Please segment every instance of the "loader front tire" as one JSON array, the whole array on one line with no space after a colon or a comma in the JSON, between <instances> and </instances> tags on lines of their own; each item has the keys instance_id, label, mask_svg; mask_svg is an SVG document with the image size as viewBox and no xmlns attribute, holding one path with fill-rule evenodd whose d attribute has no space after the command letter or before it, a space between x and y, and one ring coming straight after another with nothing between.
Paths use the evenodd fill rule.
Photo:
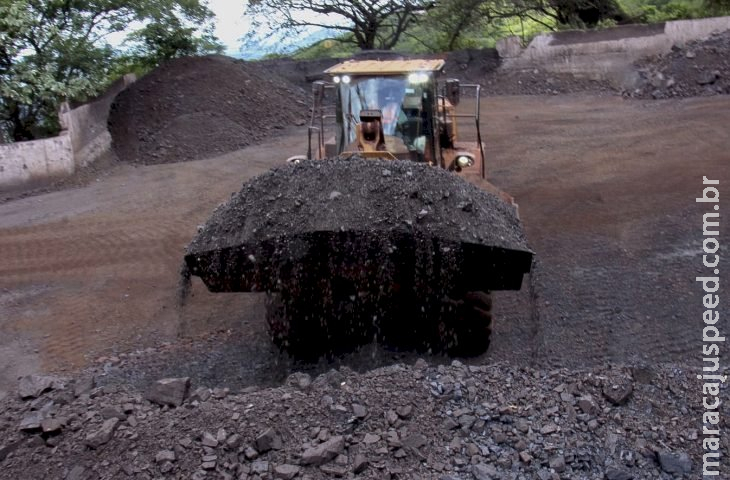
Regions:
<instances>
[{"instance_id":1,"label":"loader front tire","mask_svg":"<svg viewBox=\"0 0 730 480\"><path fill-rule=\"evenodd\" d=\"M464 357L473 357L486 352L490 344L492 325L492 315L491 311L492 303L491 293L480 291L467 292L460 300L448 300L444 302L444 313L438 327L439 331L440 341L444 348L445 352L451 356Z\"/></svg>"}]
</instances>

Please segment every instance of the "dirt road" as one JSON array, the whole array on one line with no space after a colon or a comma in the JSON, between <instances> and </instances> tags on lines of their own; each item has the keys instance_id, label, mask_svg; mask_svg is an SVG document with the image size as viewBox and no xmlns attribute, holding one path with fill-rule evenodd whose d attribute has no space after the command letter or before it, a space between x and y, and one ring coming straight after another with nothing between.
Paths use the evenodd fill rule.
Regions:
<instances>
[{"instance_id":1,"label":"dirt road","mask_svg":"<svg viewBox=\"0 0 730 480\"><path fill-rule=\"evenodd\" d=\"M568 365L630 360L691 362L699 358L701 299L694 277L701 268L702 210L693 200L701 191L702 175L728 183L730 97L653 102L624 101L619 98L555 97L502 97L483 100L483 120L492 181L515 197L538 263L520 292L496 294L496 325L492 349L477 362L504 360ZM278 140L215 158L193 162L140 167L124 166L89 186L11 201L0 206L0 396L14 385L18 375L38 370L70 370L99 360L141 351L165 341L173 344L149 375L183 372L205 378L208 384L245 384L274 382L287 370L264 336L262 298L253 294L208 294L200 282L193 283L193 296L183 311L177 309L178 271L185 246L216 205L224 201L246 179L282 162L286 157L300 152L304 130L285 131ZM182 339L208 335L215 337L197 346L176 347ZM720 264L722 279L727 278L727 261ZM722 224L721 238L728 238L727 223ZM364 363L379 361L365 355Z\"/></svg>"}]
</instances>

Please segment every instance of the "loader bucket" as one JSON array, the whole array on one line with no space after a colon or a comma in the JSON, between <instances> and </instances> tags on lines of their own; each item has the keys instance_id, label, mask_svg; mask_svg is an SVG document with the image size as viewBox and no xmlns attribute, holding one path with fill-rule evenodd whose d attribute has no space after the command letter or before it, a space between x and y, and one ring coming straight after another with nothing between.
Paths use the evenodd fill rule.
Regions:
<instances>
[{"instance_id":1,"label":"loader bucket","mask_svg":"<svg viewBox=\"0 0 730 480\"><path fill-rule=\"evenodd\" d=\"M475 290L519 289L524 274L529 272L533 255L526 243L521 225L513 208L496 195L483 191L451 172L419 163L353 157L320 161L306 161L273 170L251 180L226 204L218 208L188 247L185 261L191 273L200 277L209 289L214 292L287 291L290 296L299 291L312 295L321 290L345 289L362 294L405 288L421 292L424 296L445 295Z\"/></svg>"}]
</instances>

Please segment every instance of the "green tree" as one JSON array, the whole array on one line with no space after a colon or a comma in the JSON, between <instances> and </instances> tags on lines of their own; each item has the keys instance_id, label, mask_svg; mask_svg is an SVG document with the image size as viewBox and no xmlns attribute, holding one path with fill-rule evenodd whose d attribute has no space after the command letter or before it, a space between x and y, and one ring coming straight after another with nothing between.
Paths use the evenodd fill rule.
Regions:
<instances>
[{"instance_id":1,"label":"green tree","mask_svg":"<svg viewBox=\"0 0 730 480\"><path fill-rule=\"evenodd\" d=\"M362 50L383 49L390 49L397 43L404 31L417 21L419 15L435 6L435 1L429 0L251 0L249 4L249 12L253 18L266 19L256 21L273 30L299 30L305 27L319 27L340 32L339 40L353 43Z\"/></svg>"},{"instance_id":2,"label":"green tree","mask_svg":"<svg viewBox=\"0 0 730 480\"><path fill-rule=\"evenodd\" d=\"M708 12L712 15L726 15L730 14L730 0L705 0L704 5Z\"/></svg>"},{"instance_id":3,"label":"green tree","mask_svg":"<svg viewBox=\"0 0 730 480\"><path fill-rule=\"evenodd\" d=\"M615 0L439 0L414 28L405 32L404 36L424 46L427 51L449 51L461 48L467 48L483 44L486 36L494 40L505 35L521 33L524 37L528 30L554 30L560 27L582 28L587 26L594 27L612 22L624 21L625 17Z\"/></svg>"},{"instance_id":4,"label":"green tree","mask_svg":"<svg viewBox=\"0 0 730 480\"><path fill-rule=\"evenodd\" d=\"M190 52L187 44L176 51L169 38L179 39L180 32L191 35L198 29L182 25L205 25L212 17L212 12L198 0L0 0L0 135L4 141L29 140L57 132L57 109L61 102L74 99L81 100L97 93L105 85L118 53L106 42L110 33L127 31L130 24L139 23L148 32L155 29L154 25L179 26L172 36L158 35L162 40L148 48L147 53L156 57L175 56L181 51ZM168 47L162 54L154 47L161 45ZM144 33L138 38L146 38Z\"/></svg>"},{"instance_id":5,"label":"green tree","mask_svg":"<svg viewBox=\"0 0 730 480\"><path fill-rule=\"evenodd\" d=\"M201 35L196 35L198 28L184 25L178 17L173 16L149 24L130 34L128 38L132 46L132 58L138 63L147 68L152 68L169 59L186 56L193 56L214 53L223 53L224 47L214 36L211 28L206 28Z\"/></svg>"},{"instance_id":6,"label":"green tree","mask_svg":"<svg viewBox=\"0 0 730 480\"><path fill-rule=\"evenodd\" d=\"M486 0L457 0L447 1L441 0L424 17L417 30L405 32L405 35L421 43L430 51L449 51L466 46L461 41L475 34L474 30L484 24L484 18L481 14L483 6L487 3Z\"/></svg>"}]
</instances>

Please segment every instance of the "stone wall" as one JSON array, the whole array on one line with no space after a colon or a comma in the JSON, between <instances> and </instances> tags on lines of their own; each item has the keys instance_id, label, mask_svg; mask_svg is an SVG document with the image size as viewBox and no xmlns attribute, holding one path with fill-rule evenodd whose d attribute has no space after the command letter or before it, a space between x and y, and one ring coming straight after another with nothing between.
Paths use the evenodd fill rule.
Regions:
<instances>
[{"instance_id":1,"label":"stone wall","mask_svg":"<svg viewBox=\"0 0 730 480\"><path fill-rule=\"evenodd\" d=\"M625 79L633 63L643 57L670 52L671 46L706 38L712 33L730 30L730 17L717 17L704 19L675 21L649 25L629 25L594 31L568 31L537 35L526 48L520 49L515 46L520 40L512 37L498 41L497 49L502 57L502 69L528 69L537 68L556 73L570 73L597 79L612 80L618 78Z\"/></svg>"},{"instance_id":2,"label":"stone wall","mask_svg":"<svg viewBox=\"0 0 730 480\"><path fill-rule=\"evenodd\" d=\"M73 173L75 169L73 152L70 137L66 131L58 136L53 138L0 145L0 191L9 188L31 183L35 184L41 183L45 180L69 175Z\"/></svg>"},{"instance_id":3,"label":"stone wall","mask_svg":"<svg viewBox=\"0 0 730 480\"><path fill-rule=\"evenodd\" d=\"M91 102L72 109L66 103L61 106L59 116L62 130L58 137L0 145L0 191L21 187L30 184L41 184L55 178L71 175L76 169L90 164L110 150L111 146L111 137L107 128L107 123L110 106L117 94L137 79L133 74L128 74L118 80L100 96Z\"/></svg>"}]
</instances>

